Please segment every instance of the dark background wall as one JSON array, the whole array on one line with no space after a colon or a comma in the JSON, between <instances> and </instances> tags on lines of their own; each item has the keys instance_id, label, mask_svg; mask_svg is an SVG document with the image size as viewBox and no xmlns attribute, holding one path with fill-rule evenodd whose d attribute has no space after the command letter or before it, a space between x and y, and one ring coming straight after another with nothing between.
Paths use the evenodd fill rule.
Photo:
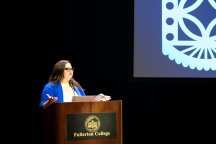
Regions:
<instances>
[{"instance_id":1,"label":"dark background wall","mask_svg":"<svg viewBox=\"0 0 216 144\"><path fill-rule=\"evenodd\" d=\"M86 94L96 94L103 93L112 96L112 100L119 99L123 100L123 140L124 144L129 144L140 141L146 142L150 140L155 141L166 142L174 138L178 141L190 138L190 140L211 138L212 127L215 127L214 120L214 114L215 106L214 102L215 88L215 79L165 78L147 78L140 80L134 80L131 78L133 39L133 0L109 0L105 1L99 0L83 1L55 0L57 1L37 2L32 2L23 7L18 13L14 12L12 15L16 17L13 21L16 25L11 24L11 31L10 35L13 35L13 39L6 50L12 62L4 62L6 68L10 70L10 78L15 81L13 91L7 87L11 96L6 98L11 109L7 111L6 120L12 128L8 133L16 137L10 140L18 141L22 143L41 143L41 137L40 112L38 107L41 90L46 82L54 64L61 59L69 59L75 69L75 77L86 90Z\"/></svg>"}]
</instances>

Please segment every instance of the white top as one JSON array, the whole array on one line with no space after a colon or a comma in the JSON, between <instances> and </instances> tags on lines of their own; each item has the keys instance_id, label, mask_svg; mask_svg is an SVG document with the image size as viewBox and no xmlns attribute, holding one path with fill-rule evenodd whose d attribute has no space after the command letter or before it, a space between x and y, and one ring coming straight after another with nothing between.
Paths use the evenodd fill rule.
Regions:
<instances>
[{"instance_id":1,"label":"white top","mask_svg":"<svg viewBox=\"0 0 216 144\"><path fill-rule=\"evenodd\" d=\"M63 94L63 102L72 102L73 95L74 96L78 96L78 95L74 89L70 87L66 87L63 85L62 84Z\"/></svg>"}]
</instances>

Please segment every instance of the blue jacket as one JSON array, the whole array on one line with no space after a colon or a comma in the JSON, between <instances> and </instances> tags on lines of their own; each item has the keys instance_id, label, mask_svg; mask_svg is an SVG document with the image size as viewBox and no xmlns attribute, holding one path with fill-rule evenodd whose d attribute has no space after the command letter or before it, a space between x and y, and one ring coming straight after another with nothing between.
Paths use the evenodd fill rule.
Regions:
<instances>
[{"instance_id":1,"label":"blue jacket","mask_svg":"<svg viewBox=\"0 0 216 144\"><path fill-rule=\"evenodd\" d=\"M54 97L58 97L58 100L55 102L63 102L63 92L62 87L60 83L55 83L53 84L49 82L50 83L47 83L44 87L42 92L39 106L42 107L43 103L47 101L48 99L47 93L48 95L49 93L49 95ZM86 95L84 91L80 88L79 87L75 87L75 90L79 96L84 96Z\"/></svg>"}]
</instances>

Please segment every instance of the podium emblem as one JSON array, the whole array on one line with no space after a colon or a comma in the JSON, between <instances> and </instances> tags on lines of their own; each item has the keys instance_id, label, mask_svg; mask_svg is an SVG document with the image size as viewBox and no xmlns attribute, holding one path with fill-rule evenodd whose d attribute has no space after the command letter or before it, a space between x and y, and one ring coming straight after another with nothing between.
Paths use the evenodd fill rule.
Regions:
<instances>
[{"instance_id":1,"label":"podium emblem","mask_svg":"<svg viewBox=\"0 0 216 144\"><path fill-rule=\"evenodd\" d=\"M216 71L216 0L162 0L162 51L163 55L168 56L169 59L182 66L186 68L190 68L190 69L199 71L203 70L208 71Z\"/></svg>"},{"instance_id":2,"label":"podium emblem","mask_svg":"<svg viewBox=\"0 0 216 144\"><path fill-rule=\"evenodd\" d=\"M88 132L95 132L99 130L101 124L100 120L97 116L93 115L91 115L87 117L85 121L85 127Z\"/></svg>"}]
</instances>

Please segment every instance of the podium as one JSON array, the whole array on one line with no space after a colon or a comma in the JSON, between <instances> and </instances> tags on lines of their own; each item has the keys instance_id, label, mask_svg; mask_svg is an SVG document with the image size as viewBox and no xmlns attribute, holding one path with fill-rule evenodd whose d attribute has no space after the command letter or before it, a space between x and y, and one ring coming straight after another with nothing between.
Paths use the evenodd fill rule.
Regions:
<instances>
[{"instance_id":1,"label":"podium","mask_svg":"<svg viewBox=\"0 0 216 144\"><path fill-rule=\"evenodd\" d=\"M43 140L43 144L122 144L122 100L113 100L111 101L87 102L69 102L55 103L46 108L42 113Z\"/></svg>"}]
</instances>

